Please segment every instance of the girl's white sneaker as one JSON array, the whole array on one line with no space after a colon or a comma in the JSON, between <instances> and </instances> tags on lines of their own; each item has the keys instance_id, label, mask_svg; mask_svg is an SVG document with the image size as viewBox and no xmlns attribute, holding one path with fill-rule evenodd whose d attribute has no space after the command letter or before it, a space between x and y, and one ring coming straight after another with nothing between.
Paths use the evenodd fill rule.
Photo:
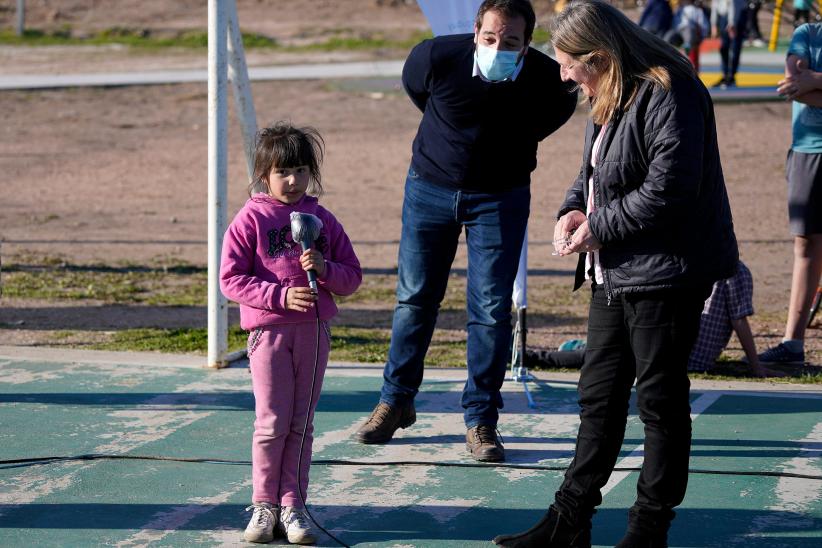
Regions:
<instances>
[{"instance_id":1,"label":"girl's white sneaker","mask_svg":"<svg viewBox=\"0 0 822 548\"><path fill-rule=\"evenodd\" d=\"M279 523L279 527L290 543L295 544L312 544L316 542L317 536L312 527L304 511L304 510L288 506L282 508Z\"/></svg>"},{"instance_id":2,"label":"girl's white sneaker","mask_svg":"<svg viewBox=\"0 0 822 548\"><path fill-rule=\"evenodd\" d=\"M277 525L279 511L278 507L267 502L259 502L247 507L246 511L254 510L252 516L244 532L243 539L249 542L260 543L267 543L272 541L274 537L274 530Z\"/></svg>"}]
</instances>

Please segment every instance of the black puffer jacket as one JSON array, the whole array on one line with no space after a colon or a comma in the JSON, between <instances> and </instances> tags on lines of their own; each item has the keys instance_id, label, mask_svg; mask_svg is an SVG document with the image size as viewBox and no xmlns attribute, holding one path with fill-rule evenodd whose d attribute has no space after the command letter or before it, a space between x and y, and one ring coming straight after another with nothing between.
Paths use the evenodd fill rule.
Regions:
<instances>
[{"instance_id":1,"label":"black puffer jacket","mask_svg":"<svg viewBox=\"0 0 822 548\"><path fill-rule=\"evenodd\" d=\"M626 112L618 113L606 128L593 176L595 211L589 216L589 226L602 245L599 256L604 272L605 288L609 297L622 293L707 284L733 275L738 261L738 252L729 203L720 162L712 101L703 84L695 78L672 76L671 90L667 91L646 81L641 84L636 98ZM559 217L571 210L585 211L593 141L601 128L588 121L582 167L559 212ZM576 290L584 280L584 253L577 269Z\"/></svg>"}]
</instances>

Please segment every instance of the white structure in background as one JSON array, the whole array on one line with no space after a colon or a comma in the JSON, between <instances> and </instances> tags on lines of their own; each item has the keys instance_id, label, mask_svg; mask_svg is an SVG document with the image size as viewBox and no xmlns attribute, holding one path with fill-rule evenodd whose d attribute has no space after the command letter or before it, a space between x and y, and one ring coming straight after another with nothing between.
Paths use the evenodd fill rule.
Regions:
<instances>
[{"instance_id":1,"label":"white structure in background","mask_svg":"<svg viewBox=\"0 0 822 548\"><path fill-rule=\"evenodd\" d=\"M238 19L235 0L209 0L208 7L208 223L208 367L223 367L227 365L233 357L227 354L228 331L228 316L227 301L220 291L219 284L220 257L223 238L227 225L227 106L226 89L229 75L232 81L238 116L241 122L249 179L253 176L253 155L256 118L250 87Z\"/></svg>"},{"instance_id":2,"label":"white structure in background","mask_svg":"<svg viewBox=\"0 0 822 548\"><path fill-rule=\"evenodd\" d=\"M418 0L419 5L430 25L435 36L473 32L476 14L482 0Z\"/></svg>"},{"instance_id":3,"label":"white structure in background","mask_svg":"<svg viewBox=\"0 0 822 548\"><path fill-rule=\"evenodd\" d=\"M527 382L535 379L527 370L524 364L526 343L527 273L527 260L528 232L526 228L518 269L513 292L513 304L517 311L517 319L514 331L512 356L511 360L512 368L512 380L522 382L530 407L535 409L536 405L528 389ZM476 14L482 0L418 0L418 4L429 22L435 36L453 34L474 32Z\"/></svg>"},{"instance_id":4,"label":"white structure in background","mask_svg":"<svg viewBox=\"0 0 822 548\"><path fill-rule=\"evenodd\" d=\"M16 23L15 30L17 36L23 36L25 29L25 0L17 0L16 5Z\"/></svg>"}]
</instances>

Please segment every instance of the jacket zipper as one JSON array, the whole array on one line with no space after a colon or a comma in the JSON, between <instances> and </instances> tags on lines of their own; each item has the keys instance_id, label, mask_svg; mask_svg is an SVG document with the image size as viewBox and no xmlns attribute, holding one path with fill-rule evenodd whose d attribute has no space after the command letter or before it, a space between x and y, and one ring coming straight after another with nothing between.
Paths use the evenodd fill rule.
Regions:
<instances>
[{"instance_id":1,"label":"jacket zipper","mask_svg":"<svg viewBox=\"0 0 822 548\"><path fill-rule=\"evenodd\" d=\"M595 210L599 208L598 200L599 190L598 173L604 153L603 147L606 135L603 133L599 148L597 151L597 162L593 169L592 175L593 179L593 188L594 192L593 201ZM606 292L606 303L609 307L613 297L611 289L609 270L603 267L600 262L600 267L603 273L603 280ZM610 129L611 128L606 128L606 134ZM594 143L595 143L598 136L594 138ZM599 131L602 131L601 126ZM594 275L594 282L595 280L595 273Z\"/></svg>"}]
</instances>

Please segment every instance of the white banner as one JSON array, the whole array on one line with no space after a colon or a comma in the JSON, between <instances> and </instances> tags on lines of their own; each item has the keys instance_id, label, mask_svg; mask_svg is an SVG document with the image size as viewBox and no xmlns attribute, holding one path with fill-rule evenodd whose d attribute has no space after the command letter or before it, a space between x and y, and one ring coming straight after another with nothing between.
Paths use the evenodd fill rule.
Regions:
<instances>
[{"instance_id":1,"label":"white banner","mask_svg":"<svg viewBox=\"0 0 822 548\"><path fill-rule=\"evenodd\" d=\"M473 33L476 14L482 0L418 0L418 4L426 17L432 29L434 36L465 33Z\"/></svg>"},{"instance_id":2,"label":"white banner","mask_svg":"<svg viewBox=\"0 0 822 548\"><path fill-rule=\"evenodd\" d=\"M522 245L521 253L519 261L518 270L514 284L512 299L514 307L518 309L527 307L527 266L528 244L528 231L526 226L526 229Z\"/></svg>"}]
</instances>

